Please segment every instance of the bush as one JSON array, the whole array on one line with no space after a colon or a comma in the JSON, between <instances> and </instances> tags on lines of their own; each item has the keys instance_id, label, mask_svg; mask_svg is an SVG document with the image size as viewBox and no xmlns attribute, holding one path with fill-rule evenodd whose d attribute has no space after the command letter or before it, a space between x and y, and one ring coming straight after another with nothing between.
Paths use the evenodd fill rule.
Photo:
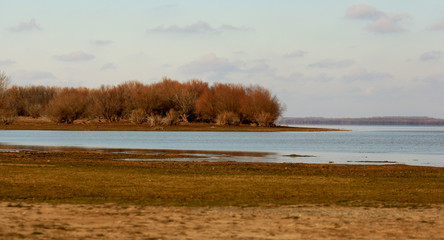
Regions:
<instances>
[{"instance_id":1,"label":"bush","mask_svg":"<svg viewBox=\"0 0 444 240\"><path fill-rule=\"evenodd\" d=\"M162 122L162 117L160 115L152 114L147 117L147 121L150 126L153 127L160 125Z\"/></svg>"},{"instance_id":2,"label":"bush","mask_svg":"<svg viewBox=\"0 0 444 240\"><path fill-rule=\"evenodd\" d=\"M262 111L261 113L257 114L256 113L255 120L257 122L258 126L267 127L273 126L275 119L275 117L271 114L268 112L266 112Z\"/></svg>"},{"instance_id":3,"label":"bush","mask_svg":"<svg viewBox=\"0 0 444 240\"><path fill-rule=\"evenodd\" d=\"M13 111L4 109L0 109L0 125L9 125L14 123L17 117L16 113Z\"/></svg>"},{"instance_id":4,"label":"bush","mask_svg":"<svg viewBox=\"0 0 444 240\"><path fill-rule=\"evenodd\" d=\"M144 110L139 108L140 109L136 109L131 112L131 116L130 117L132 122L139 124L143 124L143 123L147 122L147 118L146 114Z\"/></svg>"},{"instance_id":5,"label":"bush","mask_svg":"<svg viewBox=\"0 0 444 240\"><path fill-rule=\"evenodd\" d=\"M178 113L172 109L170 109L167 113L163 119L162 117L161 123L164 125L176 125L180 120Z\"/></svg>"},{"instance_id":6,"label":"bush","mask_svg":"<svg viewBox=\"0 0 444 240\"><path fill-rule=\"evenodd\" d=\"M239 115L233 112L223 112L218 115L216 120L217 124L222 125L238 125L240 124L240 120Z\"/></svg>"},{"instance_id":7,"label":"bush","mask_svg":"<svg viewBox=\"0 0 444 240\"><path fill-rule=\"evenodd\" d=\"M71 124L77 119L83 116L86 111L89 102L88 95L88 90L80 88L65 88L58 94L48 103L47 110L47 114L50 119L56 122L61 123L66 123Z\"/></svg>"}]
</instances>

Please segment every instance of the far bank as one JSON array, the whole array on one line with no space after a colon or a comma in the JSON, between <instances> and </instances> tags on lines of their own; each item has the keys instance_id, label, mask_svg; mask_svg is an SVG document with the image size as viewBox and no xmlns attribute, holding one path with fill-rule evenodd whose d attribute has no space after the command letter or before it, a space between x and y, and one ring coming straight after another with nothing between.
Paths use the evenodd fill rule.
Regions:
<instances>
[{"instance_id":1,"label":"far bank","mask_svg":"<svg viewBox=\"0 0 444 240\"><path fill-rule=\"evenodd\" d=\"M172 125L167 125L151 126L148 124L137 124L130 121L109 122L105 121L81 119L75 121L71 124L61 123L56 123L46 118L18 117L12 124L4 125L0 125L0 130L54 130L77 131L213 131L217 132L221 131L234 132L282 132L286 131L299 132L332 131L342 131L338 129L328 128L298 127L280 126L266 127L242 124L238 125L221 125L213 123L192 123Z\"/></svg>"}]
</instances>

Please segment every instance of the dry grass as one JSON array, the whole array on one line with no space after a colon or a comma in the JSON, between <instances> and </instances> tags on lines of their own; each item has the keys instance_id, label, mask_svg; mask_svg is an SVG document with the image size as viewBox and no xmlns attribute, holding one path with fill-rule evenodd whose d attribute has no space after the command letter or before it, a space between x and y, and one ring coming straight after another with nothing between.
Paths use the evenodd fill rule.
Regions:
<instances>
[{"instance_id":1,"label":"dry grass","mask_svg":"<svg viewBox=\"0 0 444 240\"><path fill-rule=\"evenodd\" d=\"M52 151L46 152L20 151L18 152L0 152L0 201L71 203L105 203L174 206L246 206L310 204L357 206L417 207L444 203L444 168L417 167L400 165L380 166L345 165L274 164L268 163L249 163L169 162L116 161L111 159L128 157L128 154L87 151ZM181 158L193 156L182 151L178 152L161 153L154 158ZM142 157L136 155L128 158Z\"/></svg>"}]
</instances>

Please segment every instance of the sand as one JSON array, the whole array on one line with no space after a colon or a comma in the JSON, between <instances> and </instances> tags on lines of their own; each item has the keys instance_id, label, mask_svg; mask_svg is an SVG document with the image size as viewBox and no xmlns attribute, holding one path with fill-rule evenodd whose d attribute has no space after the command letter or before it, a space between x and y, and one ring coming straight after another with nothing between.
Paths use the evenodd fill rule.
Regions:
<instances>
[{"instance_id":1,"label":"sand","mask_svg":"<svg viewBox=\"0 0 444 240\"><path fill-rule=\"evenodd\" d=\"M444 211L441 205L423 209L391 208L341 207L337 206L312 206L252 207L243 208L237 207L161 207L119 206L111 204L99 205L50 204L46 203L15 203L1 202L0 207L0 239L444 239Z\"/></svg>"}]
</instances>

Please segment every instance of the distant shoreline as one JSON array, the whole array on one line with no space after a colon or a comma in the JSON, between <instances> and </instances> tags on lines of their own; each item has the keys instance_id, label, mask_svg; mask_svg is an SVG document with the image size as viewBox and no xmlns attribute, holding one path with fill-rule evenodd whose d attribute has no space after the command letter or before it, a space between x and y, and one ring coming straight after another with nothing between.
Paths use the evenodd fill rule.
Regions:
<instances>
[{"instance_id":1,"label":"distant shoreline","mask_svg":"<svg viewBox=\"0 0 444 240\"><path fill-rule=\"evenodd\" d=\"M301 118L291 117L284 117L277 121L278 124L289 125L379 125L394 126L398 125L403 126L444 126L444 119L431 118L427 117L380 117L358 118L334 118L312 117L305 117Z\"/></svg>"},{"instance_id":2,"label":"distant shoreline","mask_svg":"<svg viewBox=\"0 0 444 240\"><path fill-rule=\"evenodd\" d=\"M147 124L137 124L129 121L111 122L92 120L78 120L71 124L65 124L55 123L45 118L18 117L14 123L9 125L0 125L0 130L53 130L76 131L197 131L220 132L283 132L287 131L300 132L342 131L339 129L302 127L277 126L273 127L265 127L246 125L220 125L212 123L189 123L185 125L168 125L150 126Z\"/></svg>"}]
</instances>

